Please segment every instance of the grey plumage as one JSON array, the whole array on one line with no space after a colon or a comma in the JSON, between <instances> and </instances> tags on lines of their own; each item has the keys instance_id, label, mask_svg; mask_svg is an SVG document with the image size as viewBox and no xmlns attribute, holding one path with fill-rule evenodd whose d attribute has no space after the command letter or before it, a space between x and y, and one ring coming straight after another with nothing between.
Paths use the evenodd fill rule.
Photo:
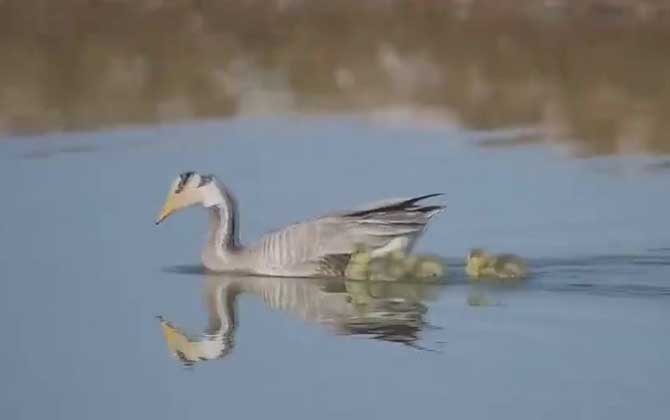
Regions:
<instances>
[{"instance_id":1,"label":"grey plumage","mask_svg":"<svg viewBox=\"0 0 670 420\"><path fill-rule=\"evenodd\" d=\"M204 333L198 336L191 336L162 317L159 317L169 351L184 364L189 366L203 361L222 358L234 351L238 323L237 316L238 297L243 294L259 297L269 308L290 313L298 318L320 325L337 334L362 335L375 339L421 348L417 344L420 331L426 324L424 318L427 307L424 302L435 297L439 290L434 286L418 283L369 283L353 282L342 279L310 279L238 276L227 274L209 274L206 279L204 293L208 322Z\"/></svg>"},{"instance_id":2,"label":"grey plumage","mask_svg":"<svg viewBox=\"0 0 670 420\"><path fill-rule=\"evenodd\" d=\"M370 204L357 209L334 213L310 220L292 224L262 236L254 245L243 247L238 240L238 218L236 202L231 193L214 178L207 176L204 187L202 175L197 183L198 189L205 197L210 214L210 224L207 243L203 252L203 263L209 270L237 272L278 276L342 276L350 255L359 247L364 247L374 255L381 255L398 249L409 252L433 216L444 209L443 205L425 205L422 201L442 195L432 194L410 198L387 200Z\"/></svg>"}]
</instances>

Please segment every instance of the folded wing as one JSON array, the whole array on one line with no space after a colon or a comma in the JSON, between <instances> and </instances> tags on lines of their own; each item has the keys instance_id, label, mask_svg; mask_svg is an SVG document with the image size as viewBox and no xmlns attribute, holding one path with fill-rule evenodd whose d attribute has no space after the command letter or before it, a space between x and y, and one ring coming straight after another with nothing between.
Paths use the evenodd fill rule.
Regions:
<instances>
[{"instance_id":1,"label":"folded wing","mask_svg":"<svg viewBox=\"0 0 670 420\"><path fill-rule=\"evenodd\" d=\"M357 246L363 246L370 251L379 255L399 249L409 252L431 218L444 209L445 205L423 205L423 200L439 196L442 194L430 194L418 197L389 200L368 205L359 209L342 212L288 226L280 230L265 235L251 251L257 253L259 258L271 265L284 267L298 265L317 264L327 274L332 275L344 270L349 256L355 251Z\"/></svg>"}]
</instances>

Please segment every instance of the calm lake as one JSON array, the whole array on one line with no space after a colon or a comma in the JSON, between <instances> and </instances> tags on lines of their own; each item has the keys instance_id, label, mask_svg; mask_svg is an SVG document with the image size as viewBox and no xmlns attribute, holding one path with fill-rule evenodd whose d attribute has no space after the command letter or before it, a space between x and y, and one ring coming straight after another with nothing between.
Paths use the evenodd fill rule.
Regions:
<instances>
[{"instance_id":1,"label":"calm lake","mask_svg":"<svg viewBox=\"0 0 670 420\"><path fill-rule=\"evenodd\" d=\"M50 46L16 26L4 30L3 58L15 57L0 77L0 176L7 188L0 209L0 330L4 335L0 361L0 417L4 419L237 418L339 419L343 418L590 419L664 419L670 410L670 232L670 144L667 139L668 58L658 37L668 26L631 22L611 13L595 28L578 17L573 38L559 16L517 17L480 35L490 16L468 20L461 11L405 11L390 9L383 16L391 32L381 37L384 26L363 12L347 27L347 14L335 7L327 12L280 13L257 34L215 26L218 10L192 11L188 23L175 24L173 52L146 31L135 41L121 29L142 27L139 16L85 38L69 38L63 22L40 27L59 41ZM447 209L434 219L416 249L446 259L448 274L440 284L252 277L206 274L198 264L208 222L203 209L186 210L157 227L152 223L175 176L186 169L214 173L239 199L243 244L285 224L385 198L444 192ZM474 284L464 274L464 256L473 247L518 254L527 260L533 276L516 284ZM146 17L167 34L172 9ZM635 36L622 41L611 34L613 27ZM75 24L94 27L96 11ZM204 52L222 39L222 54ZM342 25L329 29L321 26L325 17ZM271 32L295 24L296 31ZM548 54L548 45L566 54Z\"/></svg>"}]
</instances>

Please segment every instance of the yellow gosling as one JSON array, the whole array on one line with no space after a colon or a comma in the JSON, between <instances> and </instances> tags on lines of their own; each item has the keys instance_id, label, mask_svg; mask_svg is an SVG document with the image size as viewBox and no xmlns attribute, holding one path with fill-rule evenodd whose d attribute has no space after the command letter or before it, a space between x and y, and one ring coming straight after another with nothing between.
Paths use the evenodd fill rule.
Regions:
<instances>
[{"instance_id":1,"label":"yellow gosling","mask_svg":"<svg viewBox=\"0 0 670 420\"><path fill-rule=\"evenodd\" d=\"M373 281L394 281L402 277L402 272L399 272L397 263L386 257L380 257L372 260L369 266L369 279Z\"/></svg>"},{"instance_id":2,"label":"yellow gosling","mask_svg":"<svg viewBox=\"0 0 670 420\"><path fill-rule=\"evenodd\" d=\"M496 257L493 267L499 278L522 278L527 276L528 270L525 262L518 256L510 254L501 254Z\"/></svg>"},{"instance_id":3,"label":"yellow gosling","mask_svg":"<svg viewBox=\"0 0 670 420\"><path fill-rule=\"evenodd\" d=\"M496 256L492 255L481 249L473 249L467 255L465 272L469 277L475 279L486 278L509 279L519 279L528 276L528 270L526 264L520 257L510 254L503 254Z\"/></svg>"},{"instance_id":4,"label":"yellow gosling","mask_svg":"<svg viewBox=\"0 0 670 420\"><path fill-rule=\"evenodd\" d=\"M427 256L422 256L408 255L401 251L394 251L388 254L377 257L372 257L370 253L363 249L358 249L351 257L349 262L345 270L345 275L348 279L355 280L388 281L398 281L410 279L429 279L441 277L445 274L445 266L438 258Z\"/></svg>"},{"instance_id":5,"label":"yellow gosling","mask_svg":"<svg viewBox=\"0 0 670 420\"><path fill-rule=\"evenodd\" d=\"M466 258L466 266L465 270L467 275L472 278L477 278L481 277L488 266L491 262L492 256L485 251L481 249L476 248L469 251Z\"/></svg>"},{"instance_id":6,"label":"yellow gosling","mask_svg":"<svg viewBox=\"0 0 670 420\"><path fill-rule=\"evenodd\" d=\"M443 276L445 272L445 265L435 258L425 257L419 259L415 265L412 271L412 275L417 278L423 279L438 278Z\"/></svg>"},{"instance_id":7,"label":"yellow gosling","mask_svg":"<svg viewBox=\"0 0 670 420\"><path fill-rule=\"evenodd\" d=\"M423 280L440 277L444 275L444 265L436 258L424 256L406 256L402 258L392 254L382 262L380 269L376 269L371 266L371 274L376 274L375 278L386 280L414 280L419 279Z\"/></svg>"},{"instance_id":8,"label":"yellow gosling","mask_svg":"<svg viewBox=\"0 0 670 420\"><path fill-rule=\"evenodd\" d=\"M363 247L359 246L353 254L352 254L345 270L345 276L350 279L355 280L367 280L369 276L370 263L372 260L370 253Z\"/></svg>"}]
</instances>

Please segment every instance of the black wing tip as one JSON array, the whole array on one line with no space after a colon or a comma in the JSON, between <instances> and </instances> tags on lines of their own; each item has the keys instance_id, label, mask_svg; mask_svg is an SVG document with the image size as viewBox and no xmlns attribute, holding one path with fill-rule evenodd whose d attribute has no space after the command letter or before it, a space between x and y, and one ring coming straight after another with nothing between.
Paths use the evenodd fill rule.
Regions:
<instances>
[{"instance_id":1,"label":"black wing tip","mask_svg":"<svg viewBox=\"0 0 670 420\"><path fill-rule=\"evenodd\" d=\"M420 206L416 205L419 201L435 197L445 195L442 193L433 193L405 200L398 203L371 209L350 213L346 216L353 217L363 217L381 211L416 211L427 212L432 210L422 210L425 208L430 208L434 210L442 209L446 207L442 205L424 206Z\"/></svg>"},{"instance_id":2,"label":"black wing tip","mask_svg":"<svg viewBox=\"0 0 670 420\"><path fill-rule=\"evenodd\" d=\"M434 212L438 212L446 208L446 204L438 204L434 205L425 205L417 206L418 208L417 210L424 213ZM409 205L415 205L420 201L425 200L431 198L443 196L446 195L443 193L433 193L417 197L406 202Z\"/></svg>"},{"instance_id":3,"label":"black wing tip","mask_svg":"<svg viewBox=\"0 0 670 420\"><path fill-rule=\"evenodd\" d=\"M432 213L436 214L445 209L447 205L433 205L431 206L424 206L417 209L419 212L424 213Z\"/></svg>"},{"instance_id":4,"label":"black wing tip","mask_svg":"<svg viewBox=\"0 0 670 420\"><path fill-rule=\"evenodd\" d=\"M408 200L403 203L402 204L406 206L412 206L424 200L431 199L429 198L441 197L445 195L444 193L432 193L413 198Z\"/></svg>"},{"instance_id":5,"label":"black wing tip","mask_svg":"<svg viewBox=\"0 0 670 420\"><path fill-rule=\"evenodd\" d=\"M420 200L434 197L441 196L445 195L445 193L439 192L437 193L432 193L417 197L416 200Z\"/></svg>"}]
</instances>

